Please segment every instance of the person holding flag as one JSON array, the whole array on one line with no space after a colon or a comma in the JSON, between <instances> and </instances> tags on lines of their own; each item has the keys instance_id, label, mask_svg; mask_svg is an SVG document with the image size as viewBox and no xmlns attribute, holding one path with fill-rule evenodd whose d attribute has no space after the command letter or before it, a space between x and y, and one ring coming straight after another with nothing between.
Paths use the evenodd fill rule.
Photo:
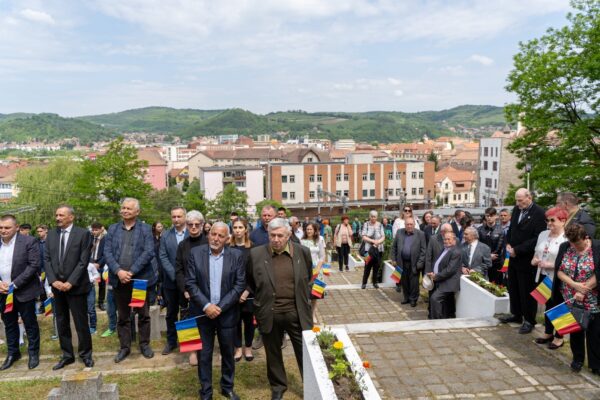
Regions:
<instances>
[{"instance_id":1,"label":"person holding flag","mask_svg":"<svg viewBox=\"0 0 600 400\"><path fill-rule=\"evenodd\" d=\"M326 255L324 238L319 233L319 225L315 222L311 222L305 227L304 236L300 243L309 249L311 254L313 273L313 279L323 281L323 276L325 272L323 269ZM317 304L317 300L322 298L324 296L319 296L311 295L311 301L313 324L317 324L318 322L316 316Z\"/></svg>"},{"instance_id":2,"label":"person holding flag","mask_svg":"<svg viewBox=\"0 0 600 400\"><path fill-rule=\"evenodd\" d=\"M198 373L201 385L200 394L201 399L212 399L213 395L212 382L212 364L215 334L218 338L221 357L221 394L230 400L239 400L238 396L234 391L234 374L235 370L234 351L234 342L238 321L240 317L239 298L246 288L245 277L245 263L242 253L237 249L225 246L229 241L230 235L228 225L223 222L216 222L212 225L209 235L209 244L191 248L186 274L185 287L196 310L202 310L198 323L200 328L200 335L202 342L202 349L199 355Z\"/></svg>"},{"instance_id":3,"label":"person holding flag","mask_svg":"<svg viewBox=\"0 0 600 400\"><path fill-rule=\"evenodd\" d=\"M113 293L117 307L118 314L117 332L119 337L120 349L114 360L116 364L129 357L132 339L131 330L132 297L134 289L134 281L146 280L146 288L152 287L157 281L157 275L152 263L155 256L154 241L150 225L137 220L140 210L139 200L132 198L126 198L122 201L120 213L123 221L114 224L109 227L105 240L104 254L106 263L109 268L109 283L113 288ZM155 355L150 346L150 326L149 303L147 297L147 290L143 290L144 298L141 306L135 308L138 314L138 327L140 352L146 358L151 358Z\"/></svg>"},{"instance_id":4,"label":"person holding flag","mask_svg":"<svg viewBox=\"0 0 600 400\"><path fill-rule=\"evenodd\" d=\"M7 347L7 356L0 370L8 369L21 358L19 347L19 333L18 320L20 315L24 323L28 339L29 369L35 368L39 365L40 333L35 310L35 302L40 293L38 274L40 266L39 245L33 237L19 234L16 218L12 215L2 215L0 219L0 309L5 328Z\"/></svg>"},{"instance_id":5,"label":"person holding flag","mask_svg":"<svg viewBox=\"0 0 600 400\"><path fill-rule=\"evenodd\" d=\"M575 372L579 372L584 365L586 349L587 346L588 365L594 375L600 375L600 309L598 299L599 292L597 284L600 279L600 241L591 239L582 225L576 223L566 227L565 234L568 241L560 245L555 265L555 277L558 278L553 286L552 298L559 298L559 293L573 313L577 308L583 316L582 320L576 321L581 324L586 318L589 322L587 326L582 326L582 330L570 333L570 345L573 358L570 368Z\"/></svg>"}]
</instances>

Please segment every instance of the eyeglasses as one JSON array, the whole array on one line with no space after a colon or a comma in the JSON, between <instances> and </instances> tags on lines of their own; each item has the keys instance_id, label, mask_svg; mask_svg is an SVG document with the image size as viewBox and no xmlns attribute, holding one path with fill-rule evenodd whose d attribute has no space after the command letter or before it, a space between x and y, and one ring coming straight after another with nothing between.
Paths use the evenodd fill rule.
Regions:
<instances>
[{"instance_id":1,"label":"eyeglasses","mask_svg":"<svg viewBox=\"0 0 600 400\"><path fill-rule=\"evenodd\" d=\"M190 227L200 227L204 224L198 223L187 223L187 226Z\"/></svg>"},{"instance_id":2,"label":"eyeglasses","mask_svg":"<svg viewBox=\"0 0 600 400\"><path fill-rule=\"evenodd\" d=\"M412 210L410 209L405 209L402 211L407 212L412 212Z\"/></svg>"},{"instance_id":3,"label":"eyeglasses","mask_svg":"<svg viewBox=\"0 0 600 400\"><path fill-rule=\"evenodd\" d=\"M557 220L553 218L549 218L545 220L547 221L545 222L554 222Z\"/></svg>"}]
</instances>

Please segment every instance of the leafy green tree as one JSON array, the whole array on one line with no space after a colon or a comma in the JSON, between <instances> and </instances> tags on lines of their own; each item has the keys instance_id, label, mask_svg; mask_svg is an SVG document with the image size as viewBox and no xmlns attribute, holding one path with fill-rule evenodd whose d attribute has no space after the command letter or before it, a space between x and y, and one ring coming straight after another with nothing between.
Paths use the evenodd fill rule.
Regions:
<instances>
[{"instance_id":1,"label":"leafy green tree","mask_svg":"<svg viewBox=\"0 0 600 400\"><path fill-rule=\"evenodd\" d=\"M574 0L570 3L576 11L567 15L570 24L560 29L551 28L542 37L520 44L520 52L514 56L514 69L509 73L507 90L517 95L517 102L506 107L507 119L512 122L520 120L526 128L526 133L515 140L509 149L520 157L519 169L530 163L532 167L530 178L537 195L537 201L544 205L551 204L555 201L556 192L568 190L590 200L597 207L600 203L600 116L600 2L593 0Z\"/></svg>"},{"instance_id":2,"label":"leafy green tree","mask_svg":"<svg viewBox=\"0 0 600 400\"><path fill-rule=\"evenodd\" d=\"M178 206L183 206L184 201L184 197L180 190L175 187L171 187L160 191L154 190L149 194L148 203L149 208L144 211L144 216L148 218L152 217L151 220L156 221L158 220L170 226L169 219L171 209Z\"/></svg>"},{"instance_id":3,"label":"leafy green tree","mask_svg":"<svg viewBox=\"0 0 600 400\"><path fill-rule=\"evenodd\" d=\"M431 152L428 156L427 161L431 161L435 163L434 171L438 171L438 157L432 150Z\"/></svg>"},{"instance_id":4,"label":"leafy green tree","mask_svg":"<svg viewBox=\"0 0 600 400\"><path fill-rule=\"evenodd\" d=\"M82 195L74 201L74 205L83 210L89 219L97 219L105 223L110 223L118 220L121 200L127 197L132 197L140 200L142 211L142 217L144 217L144 212L153 210L149 206L148 199L152 189L151 185L144 181L147 165L146 161L138 159L136 150L133 146L125 144L122 137L110 143L108 150L105 154L98 156L96 160L87 160L83 162L82 172L74 182L73 191Z\"/></svg>"},{"instance_id":5,"label":"leafy green tree","mask_svg":"<svg viewBox=\"0 0 600 400\"><path fill-rule=\"evenodd\" d=\"M16 175L16 184L19 190L18 196L14 203L9 206L11 210L29 210L22 213L17 211L17 216L20 222L27 222L34 226L38 224L47 224L52 225L56 208L60 203L73 203L75 194L72 189L72 183L81 172L82 163L66 158L58 158L45 165L40 165L19 169Z\"/></svg>"},{"instance_id":6,"label":"leafy green tree","mask_svg":"<svg viewBox=\"0 0 600 400\"><path fill-rule=\"evenodd\" d=\"M189 187L183 199L183 204L187 211L196 210L202 212L205 216L207 212L207 205L203 193L200 189L200 185L198 179L194 179L189 185Z\"/></svg>"},{"instance_id":7,"label":"leafy green tree","mask_svg":"<svg viewBox=\"0 0 600 400\"><path fill-rule=\"evenodd\" d=\"M208 206L209 216L213 218L217 218L228 221L231 212L235 211L241 216L245 216L247 215L248 197L246 193L239 191L234 184L228 184L216 197L213 201L209 201Z\"/></svg>"}]
</instances>

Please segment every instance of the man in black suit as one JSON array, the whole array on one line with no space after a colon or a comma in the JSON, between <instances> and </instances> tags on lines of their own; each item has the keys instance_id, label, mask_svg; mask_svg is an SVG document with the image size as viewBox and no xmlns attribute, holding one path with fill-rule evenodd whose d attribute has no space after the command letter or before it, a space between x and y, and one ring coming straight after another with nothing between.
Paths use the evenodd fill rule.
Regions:
<instances>
[{"instance_id":1,"label":"man in black suit","mask_svg":"<svg viewBox=\"0 0 600 400\"><path fill-rule=\"evenodd\" d=\"M454 311L455 307L454 300L454 294L460 290L461 262L461 253L460 249L456 244L456 238L453 232L444 232L443 237L444 249L438 257L432 267L432 271L427 274L432 280L434 284L434 288L431 293L430 300L431 319L437 319L450 318L454 316Z\"/></svg>"},{"instance_id":2,"label":"man in black suit","mask_svg":"<svg viewBox=\"0 0 600 400\"><path fill-rule=\"evenodd\" d=\"M536 269L531 267L531 263L539 234L546 229L545 214L544 210L533 202L531 194L526 188L519 188L515 194L516 204L512 213L511 222L507 237L507 244L506 249L510 256L508 271L508 288L510 300L510 309L512 316L500 319L504 323L510 322L523 323L518 333L525 334L530 333L536 324L537 302L530 294L536 287L535 277Z\"/></svg>"},{"instance_id":3,"label":"man in black suit","mask_svg":"<svg viewBox=\"0 0 600 400\"><path fill-rule=\"evenodd\" d=\"M462 218L465 216L465 212L461 209L457 209L454 214L454 218L452 222L450 223L458 243L462 242L463 232L461 222Z\"/></svg>"},{"instance_id":4,"label":"man in black suit","mask_svg":"<svg viewBox=\"0 0 600 400\"><path fill-rule=\"evenodd\" d=\"M48 283L52 288L54 299L54 308L60 345L63 354L58 363L52 369L57 370L75 362L70 325L70 313L72 314L79 341L79 356L83 361L86 367L92 367L94 363L92 356L92 342L88 320L87 305L87 296L90 289L90 284L87 269L90 258L91 236L88 230L72 225L75 217L73 208L67 205L58 206L55 215L57 229L49 230L46 242L45 265Z\"/></svg>"},{"instance_id":5,"label":"man in black suit","mask_svg":"<svg viewBox=\"0 0 600 400\"><path fill-rule=\"evenodd\" d=\"M101 222L94 222L91 224L92 242L92 247L90 253L90 263L92 263L100 275L102 275L105 264L104 255L104 244L105 242L104 237L106 232ZM98 297L97 301L99 310L105 311L106 309L104 302L106 298L106 284L103 278L101 279L98 285Z\"/></svg>"},{"instance_id":6,"label":"man in black suit","mask_svg":"<svg viewBox=\"0 0 600 400\"><path fill-rule=\"evenodd\" d=\"M40 333L35 311L35 300L40 293L40 288L38 276L40 262L39 253L39 245L34 237L17 234L18 226L16 219L13 215L3 215L0 219L0 235L1 239L0 252L0 310L5 327L7 346L7 358L1 366L0 371L10 368L12 364L21 358L19 347L19 329L18 322L19 314L24 323L28 339L29 369L39 366ZM7 295L11 282L13 286L13 310L5 313Z\"/></svg>"},{"instance_id":7,"label":"man in black suit","mask_svg":"<svg viewBox=\"0 0 600 400\"><path fill-rule=\"evenodd\" d=\"M397 231L391 250L391 255L392 263L401 267L402 269L401 283L404 299L401 303L406 304L410 303L412 307L416 307L417 302L419 295L419 272L423 270L425 261L426 242L424 233L419 230L415 230L415 221L411 216L404 219L405 227Z\"/></svg>"},{"instance_id":8,"label":"man in black suit","mask_svg":"<svg viewBox=\"0 0 600 400\"><path fill-rule=\"evenodd\" d=\"M424 235L425 233L426 245L428 245L431 237L436 235L439 232L441 223L441 219L439 216L433 215L432 217L431 215L430 223L425 226L423 231Z\"/></svg>"},{"instance_id":9,"label":"man in black suit","mask_svg":"<svg viewBox=\"0 0 600 400\"><path fill-rule=\"evenodd\" d=\"M558 207L565 208L569 214L569 216L565 228L575 223L582 225L589 237L593 239L596 231L596 226L595 222L587 212L578 206L579 200L575 194L570 192L562 192L557 195L556 206Z\"/></svg>"},{"instance_id":10,"label":"man in black suit","mask_svg":"<svg viewBox=\"0 0 600 400\"><path fill-rule=\"evenodd\" d=\"M186 289L195 308L202 310L205 316L198 319L203 346L200 355L198 372L201 385L200 396L203 400L212 399L212 363L215 333L218 338L221 357L221 394L230 399L240 400L233 390L235 365L234 356L234 341L236 329L239 318L239 299L245 288L245 267L241 253L236 249L225 248L225 244L229 241L229 228L224 222L215 222L211 228L209 236L209 245L201 245L192 249L188 260L188 267L186 271Z\"/></svg>"},{"instance_id":11,"label":"man in black suit","mask_svg":"<svg viewBox=\"0 0 600 400\"><path fill-rule=\"evenodd\" d=\"M275 218L268 224L269 243L252 249L247 268L247 281L255 296L254 302L255 314L259 329L263 337L267 361L267 373L272 393L272 400L282 399L287 387L287 378L283 361L282 348L284 332L288 334L292 343L297 363L301 374L303 370L302 330L313 329L309 284L312 274L312 260L309 249L290 241L291 227L285 219Z\"/></svg>"}]
</instances>

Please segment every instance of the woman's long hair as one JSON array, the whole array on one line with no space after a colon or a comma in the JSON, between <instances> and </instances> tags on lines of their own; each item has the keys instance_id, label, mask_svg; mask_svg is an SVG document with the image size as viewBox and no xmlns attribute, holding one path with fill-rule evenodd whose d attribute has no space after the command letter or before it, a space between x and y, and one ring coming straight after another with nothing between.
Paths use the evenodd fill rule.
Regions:
<instances>
[{"instance_id":1,"label":"woman's long hair","mask_svg":"<svg viewBox=\"0 0 600 400\"><path fill-rule=\"evenodd\" d=\"M319 225L315 222L311 222L305 227L304 232L304 236L303 238L307 240L312 240L316 245L319 241L320 233L320 229ZM308 237L307 230L307 229L310 225L313 229L314 233L312 238Z\"/></svg>"},{"instance_id":2,"label":"woman's long hair","mask_svg":"<svg viewBox=\"0 0 600 400\"><path fill-rule=\"evenodd\" d=\"M242 223L245 229L244 238L244 248L248 248L252 247L252 242L250 241L249 234L250 234L248 221L245 218L239 217L235 219L234 219L231 226L231 231L232 229L230 240L230 246L237 246L235 237L234 236L233 231L233 227L237 222Z\"/></svg>"}]
</instances>

